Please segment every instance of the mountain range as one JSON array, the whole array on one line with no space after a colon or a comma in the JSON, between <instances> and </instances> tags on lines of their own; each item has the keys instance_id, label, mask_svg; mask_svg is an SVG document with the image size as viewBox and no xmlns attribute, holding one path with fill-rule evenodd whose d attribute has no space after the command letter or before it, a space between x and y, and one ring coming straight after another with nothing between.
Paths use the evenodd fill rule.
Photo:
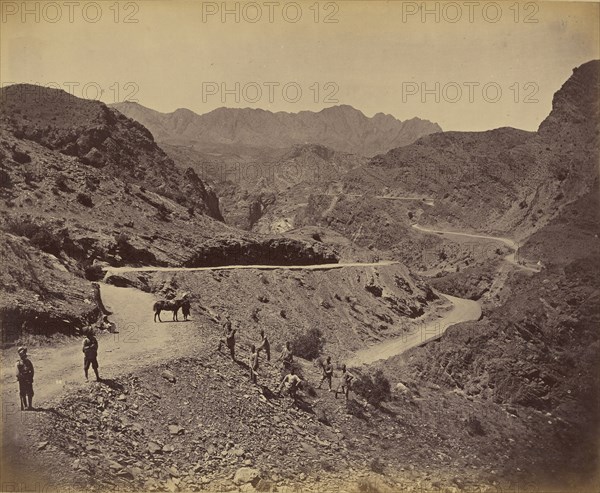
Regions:
<instances>
[{"instance_id":1,"label":"mountain range","mask_svg":"<svg viewBox=\"0 0 600 493\"><path fill-rule=\"evenodd\" d=\"M157 142L178 145L192 146L198 150L218 156L232 154L240 157L255 156L261 152L291 147L297 144L320 144L336 150L367 156L372 156L412 142L422 136L443 131L438 124L417 118L401 121L388 114L379 113L370 118L348 104L326 108L318 112L302 111L295 113L265 111L261 109L249 109L219 108L201 116L188 109L178 109L171 113L162 113L132 102L124 102L111 105L125 115L143 124L154 136Z\"/></svg>"}]
</instances>

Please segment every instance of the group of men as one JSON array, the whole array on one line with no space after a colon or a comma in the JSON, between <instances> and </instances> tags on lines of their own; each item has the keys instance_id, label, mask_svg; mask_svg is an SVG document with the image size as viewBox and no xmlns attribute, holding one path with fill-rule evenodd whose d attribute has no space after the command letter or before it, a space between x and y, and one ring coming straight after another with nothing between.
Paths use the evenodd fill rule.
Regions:
<instances>
[{"instance_id":1,"label":"group of men","mask_svg":"<svg viewBox=\"0 0 600 493\"><path fill-rule=\"evenodd\" d=\"M283 350L277 361L282 361L282 372L283 376L278 391L280 395L283 389L295 400L299 389L303 380L296 373L293 362L294 358L290 342L286 342ZM270 343L266 335L264 330L260 330L260 341L258 345L252 344L250 350L250 354L248 363L249 369L249 378L252 383L257 384L260 356L260 352L264 351L267 361L271 361ZM236 361L235 350L235 336L237 329L233 328L229 320L223 321L223 337L219 338L218 351L225 345L229 350L230 356L233 361ZM347 401L353 377L347 370L346 365L343 365L339 384L335 391L335 396L337 399L339 393L344 394ZM323 382L327 382L329 387L329 391L332 392L332 381L334 374L334 368L331 362L331 357L327 357L326 363L322 365L323 375L320 383L318 387L320 389Z\"/></svg>"},{"instance_id":2,"label":"group of men","mask_svg":"<svg viewBox=\"0 0 600 493\"><path fill-rule=\"evenodd\" d=\"M20 358L17 364L17 377L21 402L21 410L33 410L33 389L34 367L28 356L26 347L18 347L18 353ZM303 380L297 375L293 364L294 358L290 342L286 342L284 349L277 360L282 362L282 372L283 376L278 391L281 395L283 389L295 400ZM91 365L97 381L101 381L97 357L99 345L93 330L90 326L85 331L85 338L83 342L84 364L84 371L85 379L88 380L88 373ZM258 345L251 345L251 352L249 360L250 380L253 384L257 383L260 355L263 350L267 361L271 361L271 352L270 343L264 330L260 330L260 341ZM223 322L224 335L219 341L218 350L220 351L223 345L227 346L231 359L236 362L235 347L236 330L228 319ZM335 392L336 399L340 392L344 394L347 401L353 377L343 364L339 384ZM332 381L334 374L334 368L331 362L331 357L327 357L326 363L322 365L323 375L318 387L320 390L322 383L327 381L330 393L332 391ZM100 328L114 328L105 315Z\"/></svg>"}]
</instances>

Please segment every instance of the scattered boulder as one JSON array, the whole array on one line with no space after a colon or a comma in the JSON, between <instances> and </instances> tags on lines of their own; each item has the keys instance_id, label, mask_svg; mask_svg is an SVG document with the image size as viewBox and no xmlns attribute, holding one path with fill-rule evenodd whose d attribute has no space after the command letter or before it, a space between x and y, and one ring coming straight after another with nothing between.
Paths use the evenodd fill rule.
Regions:
<instances>
[{"instance_id":1,"label":"scattered boulder","mask_svg":"<svg viewBox=\"0 0 600 493\"><path fill-rule=\"evenodd\" d=\"M163 447L160 445L152 441L148 443L148 451L152 454L156 454L161 452Z\"/></svg>"},{"instance_id":2,"label":"scattered boulder","mask_svg":"<svg viewBox=\"0 0 600 493\"><path fill-rule=\"evenodd\" d=\"M260 472L256 469L248 467L240 467L236 472L234 476L233 481L236 485L240 485L248 483L252 483L253 486L257 486L256 485L260 479Z\"/></svg>"},{"instance_id":3,"label":"scattered boulder","mask_svg":"<svg viewBox=\"0 0 600 493\"><path fill-rule=\"evenodd\" d=\"M176 383L176 377L174 373L169 370L165 370L161 372L161 376L168 381L172 383Z\"/></svg>"},{"instance_id":4,"label":"scattered boulder","mask_svg":"<svg viewBox=\"0 0 600 493\"><path fill-rule=\"evenodd\" d=\"M184 433L185 431L186 430L182 427L178 425L169 425L168 427L170 435L180 435Z\"/></svg>"}]
</instances>

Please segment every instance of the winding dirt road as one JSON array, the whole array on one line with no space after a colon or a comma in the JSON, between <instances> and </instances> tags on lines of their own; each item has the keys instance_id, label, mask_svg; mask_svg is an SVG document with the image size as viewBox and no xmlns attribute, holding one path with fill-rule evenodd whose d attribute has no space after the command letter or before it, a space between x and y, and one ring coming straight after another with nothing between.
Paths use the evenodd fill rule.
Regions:
<instances>
[{"instance_id":1,"label":"winding dirt road","mask_svg":"<svg viewBox=\"0 0 600 493\"><path fill-rule=\"evenodd\" d=\"M451 310L438 319L421 325L415 330L396 338L390 339L356 352L354 356L346 362L350 366L358 366L389 358L401 354L410 349L440 338L449 327L455 324L479 319L481 315L481 307L478 302L472 300L459 298L439 293L451 302L453 306Z\"/></svg>"},{"instance_id":2,"label":"winding dirt road","mask_svg":"<svg viewBox=\"0 0 600 493\"><path fill-rule=\"evenodd\" d=\"M377 195L373 196L370 196L376 199L389 200L412 201L416 201L421 203L425 205L432 206L435 204L434 199L426 197L404 196L382 195ZM363 194L345 193L329 193L321 195L330 196L339 199L342 195L344 196L358 198L366 197L368 196Z\"/></svg>"},{"instance_id":3,"label":"winding dirt road","mask_svg":"<svg viewBox=\"0 0 600 493\"><path fill-rule=\"evenodd\" d=\"M101 293L104 303L113 314L111 318L119 328L119 334L99 335L101 375L108 378L181 355L183 349L174 344L176 338L180 340L183 335L192 335L192 324L181 323L157 324L153 322L153 314L150 308L155 299L153 295L131 288L119 288L101 283ZM86 384L82 369L83 357L79 341L71 341L54 348L38 347L30 348L29 352L36 367L35 402L46 402L61 394L65 390ZM478 319L481 314L480 305L475 301L444 295L454 307L438 320L426 324L406 335L377 344L356 353L348 362L353 365L366 364L400 354L409 349L440 337L448 327L454 324ZM107 273L144 272L164 272L232 270L252 269L259 270L326 270L357 267L383 267L399 263L393 260L367 263L356 262L350 263L304 265L237 265L189 268L165 267L112 267ZM4 402L16 407L18 403L17 387L13 369L17 359L13 350L2 350L1 382ZM414 228L422 232L450 236L459 236L500 242L514 250L504 259L522 269L537 272L537 270L517 263L515 255L518 244L509 238L430 229L414 224ZM103 371L104 367L109 368L108 374Z\"/></svg>"},{"instance_id":4,"label":"winding dirt road","mask_svg":"<svg viewBox=\"0 0 600 493\"><path fill-rule=\"evenodd\" d=\"M433 229L423 227L413 223L412 227L417 230L425 233L436 234L450 237L454 236L467 237L475 239L493 241L501 243L514 250L506 256L505 260L510 263L523 270L534 272L539 272L539 269L519 263L517 260L519 245L517 241L504 237L496 237L492 236L468 233Z\"/></svg>"},{"instance_id":5,"label":"winding dirt road","mask_svg":"<svg viewBox=\"0 0 600 493\"><path fill-rule=\"evenodd\" d=\"M106 308L112 312L111 318L120 330L118 334L98 334L100 373L102 377L110 379L123 374L185 354L186 348L175 342L194 335L193 324L184 322L154 323L151 307L155 300L155 296L133 288L122 288L100 283L101 296ZM82 367L83 363L82 342L72 340L57 347L29 347L29 353L36 368L34 404L47 403L65 391L86 385ZM365 362L388 357L440 336L449 325L479 317L480 309L476 302L445 296L455 307L437 321L405 336L403 341L387 341L380 346L374 346L360 353L359 360ZM132 267L110 268L109 273L161 271L165 272L256 269L261 270L285 269L292 270L322 270L357 267L386 266L398 264L392 260L383 262L326 264L300 266L246 265L189 268L149 267ZM13 348L2 351L2 374L0 378L3 392L3 400L10 408L9 412L16 412L19 399L14 369L17 359ZM170 319L168 313L163 316L164 320Z\"/></svg>"},{"instance_id":6,"label":"winding dirt road","mask_svg":"<svg viewBox=\"0 0 600 493\"><path fill-rule=\"evenodd\" d=\"M101 283L101 293L104 304L113 313L110 317L118 326L118 334L98 334L99 348L98 358L101 377L111 378L181 354L181 348L174 344L175 339L192 332L192 324L183 322L163 323L154 323L152 308L155 299L153 295L131 288L121 288ZM81 340L71 341L58 347L29 347L28 351L35 366L34 405L44 405L67 390L86 385L83 370L82 336ZM15 366L17 361L16 350L12 349L3 351L2 366L2 376L3 402L14 403L15 409L19 401L15 372ZM94 379L93 371L89 369L90 379ZM162 319L170 320L167 312Z\"/></svg>"}]
</instances>

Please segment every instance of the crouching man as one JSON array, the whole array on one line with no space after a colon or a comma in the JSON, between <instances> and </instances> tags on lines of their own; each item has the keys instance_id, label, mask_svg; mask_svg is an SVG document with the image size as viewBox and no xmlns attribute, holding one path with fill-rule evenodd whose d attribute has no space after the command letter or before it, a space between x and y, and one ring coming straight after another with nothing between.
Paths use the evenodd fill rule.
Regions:
<instances>
[{"instance_id":1,"label":"crouching man","mask_svg":"<svg viewBox=\"0 0 600 493\"><path fill-rule=\"evenodd\" d=\"M285 386L285 388L289 396L296 400L297 396L297 392L299 388L302 381L300 377L295 374L295 370L292 368L288 374L282 380L278 390L279 394L281 394L281 392Z\"/></svg>"}]
</instances>

